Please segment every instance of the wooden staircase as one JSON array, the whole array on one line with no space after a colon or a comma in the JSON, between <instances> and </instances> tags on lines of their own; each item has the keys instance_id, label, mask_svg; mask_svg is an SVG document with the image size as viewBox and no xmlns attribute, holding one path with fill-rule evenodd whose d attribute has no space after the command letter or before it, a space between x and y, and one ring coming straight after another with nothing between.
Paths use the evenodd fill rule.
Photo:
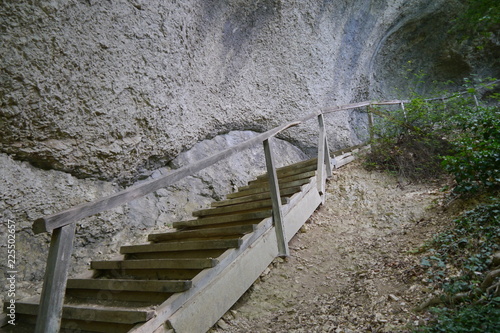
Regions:
<instances>
[{"instance_id":1,"label":"wooden staircase","mask_svg":"<svg viewBox=\"0 0 500 333\"><path fill-rule=\"evenodd\" d=\"M67 283L62 317L61 332L186 332L190 333L205 332L232 306L260 275L278 254L278 242L272 219L272 204L270 188L267 175L262 175L227 196L226 200L213 203L211 208L199 210L193 213L195 219L173 223L174 231L148 235L149 244L143 244L122 246L120 250L122 257L118 260L97 260L90 262L94 277L85 279L69 279ZM323 200L317 185L317 159L312 159L277 169L286 240L290 240ZM33 298L16 303L16 320L19 325L0 328L4 332L33 332L40 299Z\"/></svg>"}]
</instances>

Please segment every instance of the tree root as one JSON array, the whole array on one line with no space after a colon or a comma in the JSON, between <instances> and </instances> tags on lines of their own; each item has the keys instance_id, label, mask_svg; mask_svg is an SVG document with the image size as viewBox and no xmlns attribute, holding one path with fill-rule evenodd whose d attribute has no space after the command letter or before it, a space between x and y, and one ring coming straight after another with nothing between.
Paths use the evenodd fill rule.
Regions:
<instances>
[{"instance_id":1,"label":"tree root","mask_svg":"<svg viewBox=\"0 0 500 333\"><path fill-rule=\"evenodd\" d=\"M429 307L443 304L450 305L456 304L461 302L468 298L479 296L484 293L488 295L500 296L500 282L496 279L500 277L500 265L488 273L484 280L478 289L467 292L462 293L458 293L454 295L441 295L435 296L427 300L417 307L414 311L420 312L424 310Z\"/></svg>"}]
</instances>

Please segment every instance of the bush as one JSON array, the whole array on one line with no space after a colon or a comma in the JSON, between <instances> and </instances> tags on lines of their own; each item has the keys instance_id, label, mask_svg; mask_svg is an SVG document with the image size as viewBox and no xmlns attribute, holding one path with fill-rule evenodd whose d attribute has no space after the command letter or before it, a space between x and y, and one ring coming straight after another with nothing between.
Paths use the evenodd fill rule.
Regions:
<instances>
[{"instance_id":1,"label":"bush","mask_svg":"<svg viewBox=\"0 0 500 333\"><path fill-rule=\"evenodd\" d=\"M500 186L500 112L498 107L479 107L475 110L468 110L457 116L456 117L457 126L460 134L453 142L455 154L443 157L443 165L446 171L453 175L457 183L455 190L462 193L475 193L481 191L493 192L498 190Z\"/></svg>"},{"instance_id":2,"label":"bush","mask_svg":"<svg viewBox=\"0 0 500 333\"><path fill-rule=\"evenodd\" d=\"M372 112L377 115L376 124L373 129L372 150L365 160L365 166L369 169L388 170L412 181L434 178L447 173L454 177L457 184L456 191L460 193L476 193L480 191L494 192L499 189L500 179L500 111L496 99L498 95L491 94L492 105L480 107L476 105L475 97L476 89L468 86L468 95L457 95L445 103L440 100L428 101L418 97L405 104L405 108L389 109L373 109ZM494 85L487 86L479 82L484 87L492 88ZM467 84L473 84L468 79Z\"/></svg>"},{"instance_id":3,"label":"bush","mask_svg":"<svg viewBox=\"0 0 500 333\"><path fill-rule=\"evenodd\" d=\"M500 309L494 305L490 304L485 305L470 305L461 307L457 309L450 309L446 308L438 309L433 309L433 311L437 316L436 324L431 326L416 329L415 332L424 333L436 333L440 332L451 333L471 333L475 332L479 333L490 332L500 332Z\"/></svg>"},{"instance_id":4,"label":"bush","mask_svg":"<svg viewBox=\"0 0 500 333\"><path fill-rule=\"evenodd\" d=\"M493 198L491 203L480 205L455 220L451 230L438 235L426 245L426 249L431 253L421 260L421 266L427 270L428 281L445 293L441 298L447 301L448 307L440 308L433 308L429 310L436 315L436 320L426 327L414 330L417 332L500 332L500 298L496 292L490 293L484 286L484 279L491 265L491 256L500 250L500 200Z\"/></svg>"}]
</instances>

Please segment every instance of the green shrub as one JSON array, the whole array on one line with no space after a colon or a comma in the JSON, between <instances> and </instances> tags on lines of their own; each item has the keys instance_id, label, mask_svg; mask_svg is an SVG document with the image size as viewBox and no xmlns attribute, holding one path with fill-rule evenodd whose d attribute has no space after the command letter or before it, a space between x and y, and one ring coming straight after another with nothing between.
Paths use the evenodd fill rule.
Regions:
<instances>
[{"instance_id":1,"label":"green shrub","mask_svg":"<svg viewBox=\"0 0 500 333\"><path fill-rule=\"evenodd\" d=\"M494 84L483 83L478 80L466 80L467 94L457 94L453 99L427 101L417 96L403 108L375 109L371 111L378 116L373 130L372 149L365 159L365 166L369 169L377 169L388 170L410 180L423 180L437 177L446 173L451 174L457 182L456 191L460 193L476 193L480 191L494 192L499 188L500 180L500 110L494 94L490 94L489 106L478 106L475 97L477 85L483 88L493 88Z\"/></svg>"},{"instance_id":2,"label":"green shrub","mask_svg":"<svg viewBox=\"0 0 500 333\"><path fill-rule=\"evenodd\" d=\"M468 110L456 116L457 129L459 130L459 135L453 142L455 154L443 157L443 166L449 173L453 175L457 183L456 191L463 193L474 193L482 190L491 192L498 190L500 183L500 111L498 107L479 107L474 110Z\"/></svg>"},{"instance_id":3,"label":"green shrub","mask_svg":"<svg viewBox=\"0 0 500 333\"><path fill-rule=\"evenodd\" d=\"M490 264L490 259L493 254L500 250L500 199L492 198L490 203L480 205L464 214L454 221L452 229L442 233L433 238L426 246L430 254L422 259L421 264L427 271L427 280L450 295L460 292L467 292L473 290L476 286L477 282L487 270ZM461 274L450 274L450 270L454 272L461 272ZM449 275L455 275L451 279Z\"/></svg>"},{"instance_id":4,"label":"green shrub","mask_svg":"<svg viewBox=\"0 0 500 333\"><path fill-rule=\"evenodd\" d=\"M500 308L499 308L493 304L488 304L486 305L468 305L457 308L450 309L446 308L435 308L433 311L437 317L435 324L425 327L416 329L414 332L425 333L436 333L440 332L451 333L487 333L500 332Z\"/></svg>"},{"instance_id":5,"label":"green shrub","mask_svg":"<svg viewBox=\"0 0 500 333\"><path fill-rule=\"evenodd\" d=\"M455 220L451 230L439 234L426 245L429 255L421 259L421 266L427 270L427 281L444 292L445 299L451 300L459 293L468 297L460 298L459 304L451 302L449 307L439 308L433 308L429 310L436 315L436 319L426 327L415 329L415 332L500 332L500 297L487 293L479 287L491 264L491 256L500 250L500 199L492 198L490 203L480 205Z\"/></svg>"}]
</instances>

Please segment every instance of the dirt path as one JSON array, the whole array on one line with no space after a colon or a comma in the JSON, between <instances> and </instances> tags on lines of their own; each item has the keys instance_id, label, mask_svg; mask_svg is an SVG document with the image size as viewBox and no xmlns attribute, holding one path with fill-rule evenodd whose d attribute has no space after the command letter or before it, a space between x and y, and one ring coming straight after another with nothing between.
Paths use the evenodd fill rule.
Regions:
<instances>
[{"instance_id":1,"label":"dirt path","mask_svg":"<svg viewBox=\"0 0 500 333\"><path fill-rule=\"evenodd\" d=\"M290 243L291 255L287 260L277 259L272 265L215 327L212 332L370 332L406 332L405 326L409 323L424 323L427 319L411 310L429 295L420 275L419 258L406 252L414 249L435 233L439 225L439 209L431 209L442 197L438 186L409 185L402 187L394 178L382 173L367 172L356 162L337 171L328 184L328 195L326 204L317 211L303 229Z\"/></svg>"}]
</instances>

